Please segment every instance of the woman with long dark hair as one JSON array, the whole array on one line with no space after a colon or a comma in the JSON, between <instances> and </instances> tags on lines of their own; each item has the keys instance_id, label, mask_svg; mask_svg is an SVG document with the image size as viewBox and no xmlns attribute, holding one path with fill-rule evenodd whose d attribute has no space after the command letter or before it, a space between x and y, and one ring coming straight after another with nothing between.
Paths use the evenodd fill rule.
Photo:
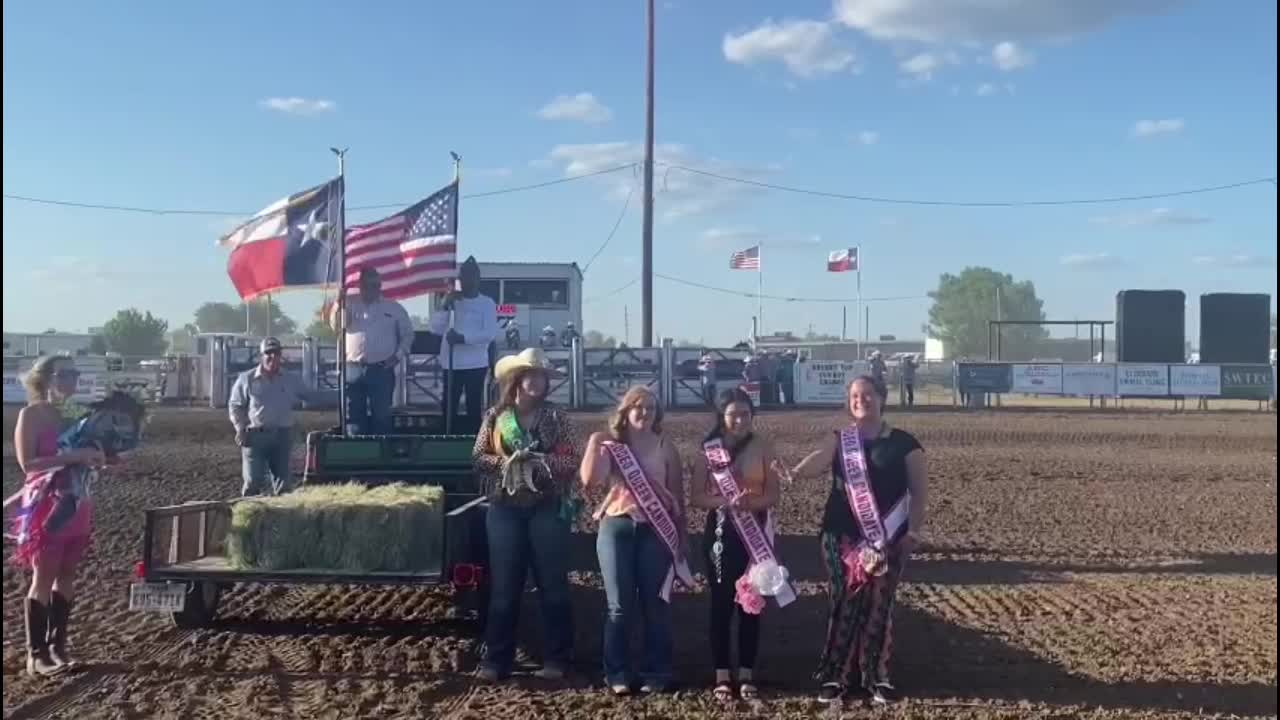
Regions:
<instances>
[{"instance_id":1,"label":"woman with long dark hair","mask_svg":"<svg viewBox=\"0 0 1280 720\"><path fill-rule=\"evenodd\" d=\"M486 653L477 673L480 679L492 682L508 677L515 659L517 622L527 574L533 569L544 622L544 655L539 677L550 680L563 679L572 660L573 628L568 579L569 540L575 512L572 497L572 481L579 458L569 417L547 400L549 366L542 349L532 348L497 361L494 372L502 392L500 402L487 412L474 446L473 461L478 479L490 502L486 522L489 549L491 582L486 635Z\"/></svg>"},{"instance_id":2,"label":"woman with long dark hair","mask_svg":"<svg viewBox=\"0 0 1280 720\"><path fill-rule=\"evenodd\" d=\"M822 521L820 540L822 557L829 574L830 613L826 638L816 677L821 684L819 699L830 702L841 700L848 692L862 693L870 704L882 705L894 702L898 694L890 681L889 664L892 646L892 612L896 591L908 558L919 543L919 534L924 526L927 495L927 465L922 446L910 433L890 427L883 417L884 398L874 376L860 376L850 383L847 394L851 425L829 435L822 448L807 457L791 471L792 477L815 476L829 470L832 481Z\"/></svg>"},{"instance_id":3,"label":"woman with long dark hair","mask_svg":"<svg viewBox=\"0 0 1280 720\"><path fill-rule=\"evenodd\" d=\"M710 592L710 642L715 674L714 697L723 703L733 700L733 666L730 656L731 625L734 618L738 619L738 691L744 700L755 700L759 694L753 676L758 647L761 606L738 597L738 587L748 573L753 561L739 528L732 518L733 511L745 511L753 515L758 527L771 528L769 512L780 500L781 486L773 445L754 429L755 408L748 394L738 387L720 392L715 407L715 425L704 441L703 451L695 457L691 485L691 505L707 510L703 538L703 553ZM736 488L727 495L720 486L726 479ZM717 481L713 476L713 468L726 472L728 476ZM722 448L726 454L716 460L715 451Z\"/></svg>"}]
</instances>

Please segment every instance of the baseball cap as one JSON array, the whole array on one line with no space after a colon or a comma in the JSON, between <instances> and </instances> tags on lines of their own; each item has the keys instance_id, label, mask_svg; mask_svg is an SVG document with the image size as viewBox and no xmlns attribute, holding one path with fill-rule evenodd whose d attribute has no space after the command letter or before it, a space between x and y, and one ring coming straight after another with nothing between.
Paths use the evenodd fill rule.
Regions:
<instances>
[{"instance_id":1,"label":"baseball cap","mask_svg":"<svg viewBox=\"0 0 1280 720\"><path fill-rule=\"evenodd\" d=\"M279 352L282 350L282 346L279 340L274 337L267 337L262 340L260 346L260 352L264 354L271 352Z\"/></svg>"}]
</instances>

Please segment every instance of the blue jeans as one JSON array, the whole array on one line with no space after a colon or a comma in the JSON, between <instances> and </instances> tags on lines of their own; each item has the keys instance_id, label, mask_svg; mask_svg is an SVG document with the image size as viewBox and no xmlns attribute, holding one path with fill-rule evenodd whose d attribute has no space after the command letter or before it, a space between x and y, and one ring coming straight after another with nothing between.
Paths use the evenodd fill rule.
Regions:
<instances>
[{"instance_id":1,"label":"blue jeans","mask_svg":"<svg viewBox=\"0 0 1280 720\"><path fill-rule=\"evenodd\" d=\"M542 611L544 646L543 665L566 671L572 662L574 630L568 580L570 524L560 518L558 501L547 499L533 507L516 507L496 502L490 504L486 517L491 579L489 612L485 635L486 653L483 664L504 676L510 673L515 658L517 623L528 570L533 569Z\"/></svg>"},{"instance_id":2,"label":"blue jeans","mask_svg":"<svg viewBox=\"0 0 1280 720\"><path fill-rule=\"evenodd\" d=\"M637 522L630 517L607 517L601 520L597 540L597 550L607 598L603 650L605 679L609 685L629 684L628 643L629 624L636 614L637 600L643 627L644 653L640 676L645 684L664 688L671 682L673 649L670 605L658 596L672 562L668 549L649 524Z\"/></svg>"},{"instance_id":3,"label":"blue jeans","mask_svg":"<svg viewBox=\"0 0 1280 720\"><path fill-rule=\"evenodd\" d=\"M347 433L356 435L389 434L392 429L391 411L396 381L395 369L381 365L357 366L353 364L349 368L357 368L360 376L347 384L346 391L347 419Z\"/></svg>"},{"instance_id":4,"label":"blue jeans","mask_svg":"<svg viewBox=\"0 0 1280 720\"><path fill-rule=\"evenodd\" d=\"M292 446L292 428L261 428L247 431L242 452L242 497L266 494L277 495L292 490L292 479L290 473L290 458Z\"/></svg>"}]
</instances>

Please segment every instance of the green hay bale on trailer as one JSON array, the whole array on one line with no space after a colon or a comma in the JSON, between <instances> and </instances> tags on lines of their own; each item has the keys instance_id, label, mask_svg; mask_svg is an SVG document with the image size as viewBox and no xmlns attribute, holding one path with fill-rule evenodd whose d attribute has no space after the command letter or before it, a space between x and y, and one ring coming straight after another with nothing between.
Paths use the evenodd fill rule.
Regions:
<instances>
[{"instance_id":1,"label":"green hay bale on trailer","mask_svg":"<svg viewBox=\"0 0 1280 720\"><path fill-rule=\"evenodd\" d=\"M445 501L443 488L397 484L368 489L358 484L304 488L285 496L244 499L233 504L227 547L228 561L235 569L276 571L289 570L360 572L424 572L438 570L441 558Z\"/></svg>"}]
</instances>

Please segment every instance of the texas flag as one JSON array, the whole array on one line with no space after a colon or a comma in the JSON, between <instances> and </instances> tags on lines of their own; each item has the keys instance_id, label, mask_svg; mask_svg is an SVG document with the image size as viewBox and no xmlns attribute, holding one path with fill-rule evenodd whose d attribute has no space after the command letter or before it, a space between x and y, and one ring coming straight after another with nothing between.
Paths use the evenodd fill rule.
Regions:
<instances>
[{"instance_id":1,"label":"texas flag","mask_svg":"<svg viewBox=\"0 0 1280 720\"><path fill-rule=\"evenodd\" d=\"M339 281L339 240L337 233L342 205L343 178L335 179L277 201L219 240L219 245L230 250L227 268L229 277L241 298L247 300L279 290L321 286Z\"/></svg>"},{"instance_id":2,"label":"texas flag","mask_svg":"<svg viewBox=\"0 0 1280 720\"><path fill-rule=\"evenodd\" d=\"M841 272L856 271L860 269L858 247L830 252L829 256L827 268L829 272Z\"/></svg>"}]
</instances>

